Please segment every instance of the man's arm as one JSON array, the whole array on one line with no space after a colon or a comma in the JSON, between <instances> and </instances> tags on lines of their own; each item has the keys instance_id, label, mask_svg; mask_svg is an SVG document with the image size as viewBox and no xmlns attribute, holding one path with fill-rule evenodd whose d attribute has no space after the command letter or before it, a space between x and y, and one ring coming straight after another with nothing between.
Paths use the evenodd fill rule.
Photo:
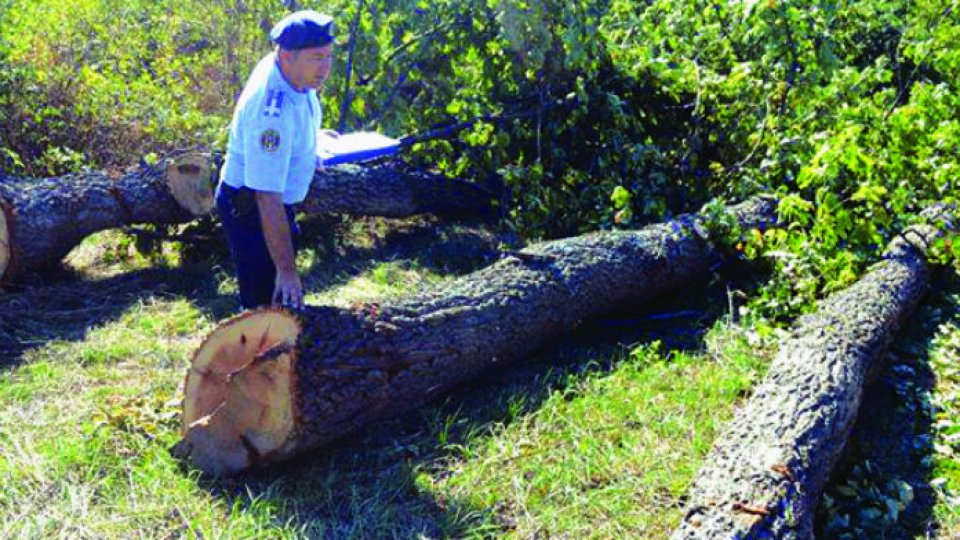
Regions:
<instances>
[{"instance_id":1,"label":"man's arm","mask_svg":"<svg viewBox=\"0 0 960 540\"><path fill-rule=\"evenodd\" d=\"M277 273L274 292L272 298L273 303L299 308L303 306L303 288L297 271L290 228L287 219L280 193L257 191L256 198L261 219L261 224L267 247L276 268Z\"/></svg>"}]
</instances>

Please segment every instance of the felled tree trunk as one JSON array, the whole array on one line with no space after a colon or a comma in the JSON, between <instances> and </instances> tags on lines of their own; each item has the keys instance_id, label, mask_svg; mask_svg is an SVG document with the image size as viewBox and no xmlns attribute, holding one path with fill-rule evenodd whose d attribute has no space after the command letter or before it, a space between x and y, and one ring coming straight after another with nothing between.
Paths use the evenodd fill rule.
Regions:
<instances>
[{"instance_id":1,"label":"felled tree trunk","mask_svg":"<svg viewBox=\"0 0 960 540\"><path fill-rule=\"evenodd\" d=\"M297 210L306 214L340 213L355 215L394 217L404 217L427 213L442 217L464 217L488 215L491 210L491 202L495 195L476 184L406 167L402 163L394 161L372 166L342 165L327 168L325 172L316 174L306 199L298 205Z\"/></svg>"},{"instance_id":2,"label":"felled tree trunk","mask_svg":"<svg viewBox=\"0 0 960 540\"><path fill-rule=\"evenodd\" d=\"M182 223L207 213L213 205L209 183L209 159L202 155L192 154L164 160L158 165L116 178L97 172L74 174L50 179L22 179L0 178L0 283L10 282L27 273L39 270L56 263L88 235L98 231L134 223Z\"/></svg>"},{"instance_id":3,"label":"felled tree trunk","mask_svg":"<svg viewBox=\"0 0 960 540\"><path fill-rule=\"evenodd\" d=\"M536 245L513 254L491 266L416 297L385 306L369 305L351 310L314 306L295 313L273 309L244 314L221 324L196 351L186 380L183 410L183 439L173 451L208 473L227 474L285 458L334 440L369 422L403 413L488 369L522 358L587 318L618 307L642 305L655 297L706 278L718 256L707 238L703 216L689 215L637 231L598 233ZM776 202L757 198L732 209L729 214L747 228L772 221Z\"/></svg>"},{"instance_id":4,"label":"felled tree trunk","mask_svg":"<svg viewBox=\"0 0 960 540\"><path fill-rule=\"evenodd\" d=\"M930 270L925 257L925 246L937 234L934 228L914 228L890 244L883 260L875 265L856 284L825 299L814 314L802 318L789 339L784 341L764 380L715 443L689 494L684 517L672 539L813 538L813 519L819 496L854 424L866 380L879 364L889 343L927 291Z\"/></svg>"},{"instance_id":5,"label":"felled tree trunk","mask_svg":"<svg viewBox=\"0 0 960 540\"><path fill-rule=\"evenodd\" d=\"M19 276L54 265L87 236L98 231L138 223L169 224L188 222L211 211L213 204L209 157L201 154L188 154L119 178L112 178L101 173L86 173L48 179L0 179L0 284L15 281ZM405 217L428 212L443 217L468 217L490 213L491 194L475 184L407 168L395 162L389 164L367 167L348 165L328 168L326 173L316 173L306 200L297 207L298 211L309 214L328 213L391 217Z\"/></svg>"}]
</instances>

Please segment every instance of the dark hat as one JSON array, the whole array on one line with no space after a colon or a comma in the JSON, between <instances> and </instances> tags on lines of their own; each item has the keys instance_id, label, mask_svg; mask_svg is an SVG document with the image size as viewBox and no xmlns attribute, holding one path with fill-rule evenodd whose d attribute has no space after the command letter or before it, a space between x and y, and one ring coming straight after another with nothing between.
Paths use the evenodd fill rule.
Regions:
<instances>
[{"instance_id":1,"label":"dark hat","mask_svg":"<svg viewBox=\"0 0 960 540\"><path fill-rule=\"evenodd\" d=\"M303 10L292 13L281 20L273 27L270 33L270 39L282 48L289 50L296 50L313 47L320 47L330 44L333 40L333 19L329 15L321 14L312 10Z\"/></svg>"}]
</instances>

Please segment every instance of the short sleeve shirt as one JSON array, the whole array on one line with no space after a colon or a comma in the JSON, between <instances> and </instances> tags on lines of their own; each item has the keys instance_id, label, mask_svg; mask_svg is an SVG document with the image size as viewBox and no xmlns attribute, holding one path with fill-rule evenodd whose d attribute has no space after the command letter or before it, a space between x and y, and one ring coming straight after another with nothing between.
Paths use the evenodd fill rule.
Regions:
<instances>
[{"instance_id":1,"label":"short sleeve shirt","mask_svg":"<svg viewBox=\"0 0 960 540\"><path fill-rule=\"evenodd\" d=\"M306 196L316 167L316 134L321 124L322 114L315 90L297 91L284 77L277 62L276 55L272 52L260 61L251 75L237 103L231 124L228 149L221 175L221 181L233 187L246 187L259 191L281 193L284 204L300 203Z\"/></svg>"}]
</instances>

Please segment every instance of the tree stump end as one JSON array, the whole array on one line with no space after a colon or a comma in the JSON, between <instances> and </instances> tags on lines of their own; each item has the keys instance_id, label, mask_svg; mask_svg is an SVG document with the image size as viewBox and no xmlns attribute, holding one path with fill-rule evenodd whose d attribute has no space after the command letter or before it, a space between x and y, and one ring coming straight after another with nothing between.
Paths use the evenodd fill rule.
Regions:
<instances>
[{"instance_id":1,"label":"tree stump end","mask_svg":"<svg viewBox=\"0 0 960 540\"><path fill-rule=\"evenodd\" d=\"M272 460L271 456L288 452L297 431L294 403L296 344L300 331L299 323L294 315L285 310L270 308L242 314L222 324L210 334L196 352L186 376L183 406L182 440L173 448L173 454L212 475L233 474Z\"/></svg>"},{"instance_id":2,"label":"tree stump end","mask_svg":"<svg viewBox=\"0 0 960 540\"><path fill-rule=\"evenodd\" d=\"M167 166L165 175L168 188L179 205L197 217L209 214L214 205L212 188L210 182L211 164L209 155L201 153L191 153L172 159Z\"/></svg>"}]
</instances>

